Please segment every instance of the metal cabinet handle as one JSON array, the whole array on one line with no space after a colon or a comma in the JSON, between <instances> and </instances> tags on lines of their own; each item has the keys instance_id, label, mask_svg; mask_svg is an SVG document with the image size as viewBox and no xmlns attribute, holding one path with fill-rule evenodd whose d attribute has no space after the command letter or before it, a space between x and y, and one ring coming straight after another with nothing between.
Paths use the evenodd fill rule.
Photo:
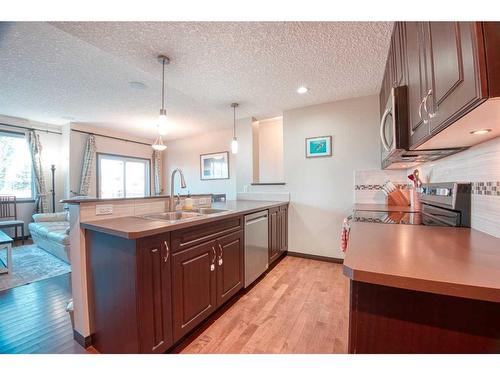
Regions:
<instances>
[{"instance_id":1,"label":"metal cabinet handle","mask_svg":"<svg viewBox=\"0 0 500 375\"><path fill-rule=\"evenodd\" d=\"M389 115L391 111L388 107L384 113L381 120L380 127L380 136L382 144L386 151L389 151L389 147L390 148L386 141L384 133L384 129L385 121L388 115Z\"/></svg>"},{"instance_id":2,"label":"metal cabinet handle","mask_svg":"<svg viewBox=\"0 0 500 375\"><path fill-rule=\"evenodd\" d=\"M156 253L158 250L159 249L155 248L151 250L152 253Z\"/></svg>"},{"instance_id":3,"label":"metal cabinet handle","mask_svg":"<svg viewBox=\"0 0 500 375\"><path fill-rule=\"evenodd\" d=\"M214 271L215 269L216 250L215 249L213 245L212 248L213 256L212 261L210 265L210 271Z\"/></svg>"},{"instance_id":4,"label":"metal cabinet handle","mask_svg":"<svg viewBox=\"0 0 500 375\"><path fill-rule=\"evenodd\" d=\"M419 106L418 113L420 120L421 120L425 123L427 123L427 120L422 117L422 107L424 103L425 99L425 96L421 101Z\"/></svg>"},{"instance_id":5,"label":"metal cabinet handle","mask_svg":"<svg viewBox=\"0 0 500 375\"><path fill-rule=\"evenodd\" d=\"M429 118L434 118L436 114L435 112L431 113L430 114L427 108L427 99L431 96L433 95L432 90L433 89L429 89L428 93L427 94L424 99L423 106L423 107L425 111L428 115Z\"/></svg>"},{"instance_id":6,"label":"metal cabinet handle","mask_svg":"<svg viewBox=\"0 0 500 375\"><path fill-rule=\"evenodd\" d=\"M168 260L170 251L167 241L164 241L164 244L166 248L166 257L165 255L164 259L165 264Z\"/></svg>"},{"instance_id":7,"label":"metal cabinet handle","mask_svg":"<svg viewBox=\"0 0 500 375\"><path fill-rule=\"evenodd\" d=\"M223 248L220 243L218 244L220 251L218 263L220 267L223 263L223 258L222 260L223 254Z\"/></svg>"}]
</instances>

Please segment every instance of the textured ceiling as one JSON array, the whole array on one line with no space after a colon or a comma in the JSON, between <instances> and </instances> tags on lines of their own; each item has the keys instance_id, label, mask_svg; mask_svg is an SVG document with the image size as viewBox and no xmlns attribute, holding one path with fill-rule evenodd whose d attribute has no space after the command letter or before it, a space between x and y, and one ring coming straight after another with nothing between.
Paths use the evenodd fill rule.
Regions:
<instances>
[{"instance_id":1,"label":"textured ceiling","mask_svg":"<svg viewBox=\"0 0 500 375\"><path fill-rule=\"evenodd\" d=\"M228 104L234 101L240 102L237 118L249 117L264 118L280 115L284 110L341 99L378 93L392 28L392 22L65 22L61 23L0 23L0 114L22 117L55 124L71 121L100 125L150 138L155 134L155 124L160 104L161 66L155 59L160 52L168 55L172 61L166 68L167 97L167 113L172 124L168 138L178 138L232 125L232 111ZM310 91L303 95L296 94L296 87L306 85ZM143 82L147 88L133 88L128 84L132 81Z\"/></svg>"}]
</instances>

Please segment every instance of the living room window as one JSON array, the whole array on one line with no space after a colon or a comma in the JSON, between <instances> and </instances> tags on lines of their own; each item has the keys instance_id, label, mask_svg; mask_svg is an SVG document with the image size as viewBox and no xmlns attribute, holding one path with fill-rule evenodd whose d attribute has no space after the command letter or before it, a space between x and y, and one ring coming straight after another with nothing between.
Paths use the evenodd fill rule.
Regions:
<instances>
[{"instance_id":1,"label":"living room window","mask_svg":"<svg viewBox=\"0 0 500 375\"><path fill-rule=\"evenodd\" d=\"M11 195L20 200L32 200L34 195L33 173L31 156L25 134L0 130L0 195Z\"/></svg>"},{"instance_id":2,"label":"living room window","mask_svg":"<svg viewBox=\"0 0 500 375\"><path fill-rule=\"evenodd\" d=\"M100 198L113 198L136 197L150 196L150 160L146 159L116 155L98 153L97 156L98 193Z\"/></svg>"}]
</instances>

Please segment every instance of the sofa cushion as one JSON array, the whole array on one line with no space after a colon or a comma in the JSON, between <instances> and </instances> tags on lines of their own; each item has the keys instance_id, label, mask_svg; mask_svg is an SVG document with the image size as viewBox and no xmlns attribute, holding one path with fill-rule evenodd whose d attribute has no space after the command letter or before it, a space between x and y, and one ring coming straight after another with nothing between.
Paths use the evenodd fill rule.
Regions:
<instances>
[{"instance_id":1,"label":"sofa cushion","mask_svg":"<svg viewBox=\"0 0 500 375\"><path fill-rule=\"evenodd\" d=\"M64 245L69 245L69 235L65 232L69 227L69 222L65 221L49 221L43 222L29 223L29 228L30 232L48 240L60 243Z\"/></svg>"},{"instance_id":2,"label":"sofa cushion","mask_svg":"<svg viewBox=\"0 0 500 375\"><path fill-rule=\"evenodd\" d=\"M65 212L49 213L36 214L32 215L34 222L54 222L69 221L68 215L69 216L68 212L64 211Z\"/></svg>"}]
</instances>

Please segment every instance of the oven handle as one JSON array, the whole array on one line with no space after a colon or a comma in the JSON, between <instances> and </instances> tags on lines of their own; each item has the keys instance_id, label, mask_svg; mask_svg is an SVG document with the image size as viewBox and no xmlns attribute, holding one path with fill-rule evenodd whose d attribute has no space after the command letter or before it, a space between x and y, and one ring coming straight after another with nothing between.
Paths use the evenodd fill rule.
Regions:
<instances>
[{"instance_id":1,"label":"oven handle","mask_svg":"<svg viewBox=\"0 0 500 375\"><path fill-rule=\"evenodd\" d=\"M380 136L382 144L386 151L390 151L390 148L387 143L387 140L385 139L384 130L385 121L387 117L390 113L391 112L390 108L387 108L384 113L381 120L380 127Z\"/></svg>"},{"instance_id":2,"label":"oven handle","mask_svg":"<svg viewBox=\"0 0 500 375\"><path fill-rule=\"evenodd\" d=\"M437 221L450 226L457 227L456 220L453 222L444 220L434 215L427 212L423 212L423 210L421 213L423 218L424 217L427 216L433 220Z\"/></svg>"}]
</instances>

